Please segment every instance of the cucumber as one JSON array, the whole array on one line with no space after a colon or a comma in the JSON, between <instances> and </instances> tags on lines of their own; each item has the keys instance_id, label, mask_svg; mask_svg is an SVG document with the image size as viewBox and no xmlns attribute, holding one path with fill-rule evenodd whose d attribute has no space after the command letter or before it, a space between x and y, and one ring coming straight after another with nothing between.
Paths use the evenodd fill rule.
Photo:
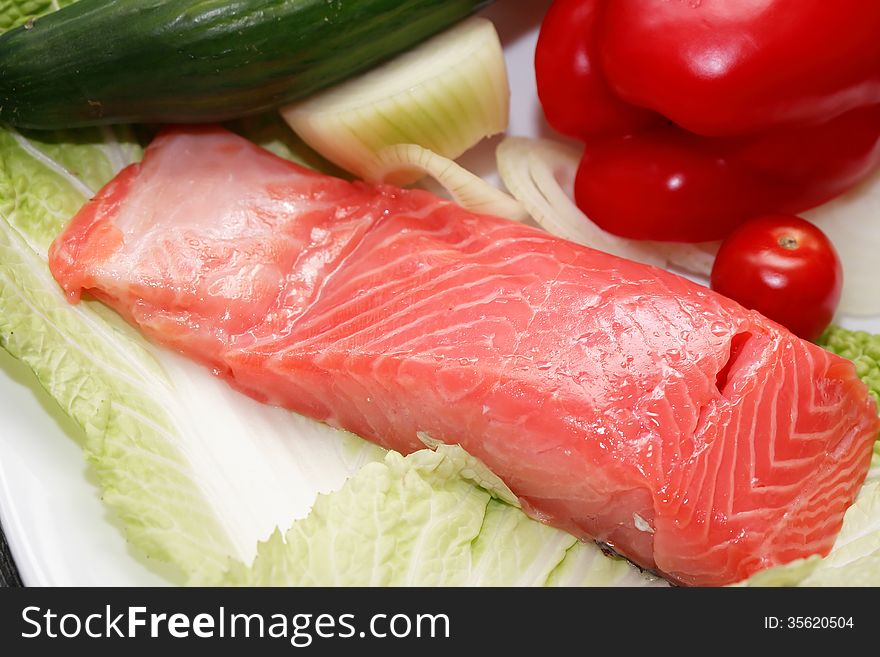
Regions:
<instances>
[{"instance_id":1,"label":"cucumber","mask_svg":"<svg viewBox=\"0 0 880 657\"><path fill-rule=\"evenodd\" d=\"M152 122L212 122L257 113L305 96L369 68L409 48L488 4L492 0L82 0L0 36L0 121L25 128L54 129L113 123Z\"/></svg>"}]
</instances>

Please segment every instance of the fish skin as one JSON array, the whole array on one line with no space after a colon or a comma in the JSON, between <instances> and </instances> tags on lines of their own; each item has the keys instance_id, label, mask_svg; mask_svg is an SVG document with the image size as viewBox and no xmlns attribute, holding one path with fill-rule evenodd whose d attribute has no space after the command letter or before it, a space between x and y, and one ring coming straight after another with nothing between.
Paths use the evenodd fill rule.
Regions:
<instances>
[{"instance_id":1,"label":"fish skin","mask_svg":"<svg viewBox=\"0 0 880 657\"><path fill-rule=\"evenodd\" d=\"M50 269L74 303L84 291L106 302L155 340L200 361L241 391L267 403L280 405L405 453L424 447L417 434L460 445L481 459L509 485L530 515L585 539L602 541L637 564L686 586L731 584L767 567L815 554L827 554L866 475L880 418L852 363L801 340L770 320L679 276L571 243L527 226L467 211L423 191L345 182L289 163L218 127L166 129L147 150L144 162L126 169L82 209L50 249Z\"/></svg>"}]
</instances>

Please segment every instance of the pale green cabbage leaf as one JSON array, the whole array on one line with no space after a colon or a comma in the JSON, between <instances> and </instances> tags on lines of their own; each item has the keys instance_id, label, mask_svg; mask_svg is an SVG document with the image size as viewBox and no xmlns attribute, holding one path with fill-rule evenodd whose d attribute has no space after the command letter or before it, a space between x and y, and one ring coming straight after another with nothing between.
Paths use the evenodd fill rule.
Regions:
<instances>
[{"instance_id":1,"label":"pale green cabbage leaf","mask_svg":"<svg viewBox=\"0 0 880 657\"><path fill-rule=\"evenodd\" d=\"M258 555L252 565L235 564L224 577L223 584L258 586L310 585L389 586L525 586L558 585L595 586L638 586L665 585L659 578L641 572L623 559L605 556L595 545L580 542L570 535L529 519L517 506L502 500L517 500L496 476L458 446L437 445L435 450L420 450L406 457L389 451L383 461L366 465L336 493L319 496L309 517L295 523L287 533L276 532L258 548Z\"/></svg>"}]
</instances>

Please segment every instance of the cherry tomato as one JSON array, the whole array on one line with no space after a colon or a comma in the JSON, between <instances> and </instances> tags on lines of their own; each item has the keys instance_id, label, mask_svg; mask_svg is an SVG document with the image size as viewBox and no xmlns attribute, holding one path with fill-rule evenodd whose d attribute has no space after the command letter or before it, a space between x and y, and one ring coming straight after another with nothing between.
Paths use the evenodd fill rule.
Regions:
<instances>
[{"instance_id":1,"label":"cherry tomato","mask_svg":"<svg viewBox=\"0 0 880 657\"><path fill-rule=\"evenodd\" d=\"M830 323L840 298L843 276L839 257L827 236L811 223L793 215L768 215L748 221L735 230L723 243L716 258L711 275L711 288L781 324L803 339L816 340Z\"/></svg>"}]
</instances>

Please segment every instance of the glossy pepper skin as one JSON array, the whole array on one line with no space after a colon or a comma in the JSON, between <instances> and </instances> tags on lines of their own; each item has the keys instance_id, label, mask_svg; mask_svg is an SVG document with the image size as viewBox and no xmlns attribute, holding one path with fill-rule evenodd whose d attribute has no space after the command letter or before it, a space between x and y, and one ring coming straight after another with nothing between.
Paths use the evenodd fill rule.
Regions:
<instances>
[{"instance_id":1,"label":"glossy pepper skin","mask_svg":"<svg viewBox=\"0 0 880 657\"><path fill-rule=\"evenodd\" d=\"M775 212L799 213L841 194L865 177L880 161L880 4L873 0L592 0L556 0L543 22L536 53L537 92L552 127L587 144L576 183L576 202L590 218L612 233L640 239L695 241L721 239L749 217Z\"/></svg>"}]
</instances>

